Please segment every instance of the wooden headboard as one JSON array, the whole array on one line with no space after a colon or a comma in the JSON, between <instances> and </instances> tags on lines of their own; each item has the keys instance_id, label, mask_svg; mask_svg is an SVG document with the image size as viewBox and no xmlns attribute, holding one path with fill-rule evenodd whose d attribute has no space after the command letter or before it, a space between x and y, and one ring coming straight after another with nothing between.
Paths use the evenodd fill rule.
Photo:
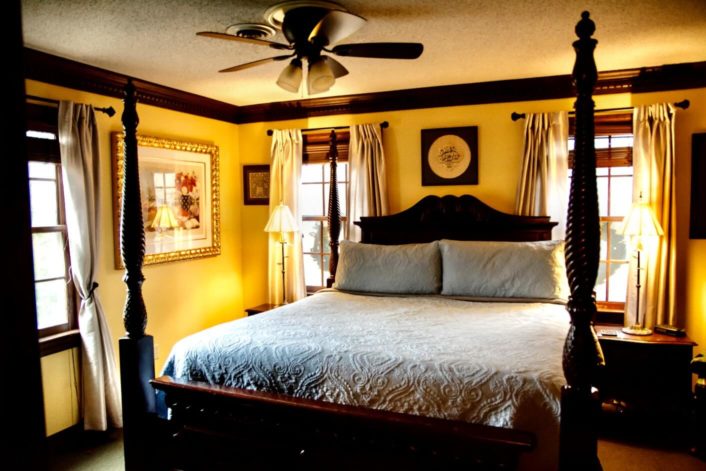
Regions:
<instances>
[{"instance_id":1,"label":"wooden headboard","mask_svg":"<svg viewBox=\"0 0 706 471\"><path fill-rule=\"evenodd\" d=\"M518 216L499 211L487 205L472 195L455 196L449 195L442 197L431 195L425 197L408 209L392 215L373 217L363 217L354 223L362 229L362 242L367 243L386 244L423 243L441 239L466 240L520 241L551 240L551 230L558 223L550 221L548 216Z\"/></svg>"}]
</instances>

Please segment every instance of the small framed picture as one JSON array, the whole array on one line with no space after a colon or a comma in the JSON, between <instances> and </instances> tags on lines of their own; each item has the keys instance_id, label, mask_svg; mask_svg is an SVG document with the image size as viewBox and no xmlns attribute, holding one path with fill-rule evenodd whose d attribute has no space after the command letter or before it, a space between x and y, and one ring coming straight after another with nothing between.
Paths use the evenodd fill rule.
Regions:
<instances>
[{"instance_id":1,"label":"small framed picture","mask_svg":"<svg viewBox=\"0 0 706 471\"><path fill-rule=\"evenodd\" d=\"M421 131L421 151L422 186L449 185L465 185L478 184L478 131L477 126L427 129Z\"/></svg>"},{"instance_id":2,"label":"small framed picture","mask_svg":"<svg viewBox=\"0 0 706 471\"><path fill-rule=\"evenodd\" d=\"M269 165L243 165L243 172L244 205L269 205L269 200L270 169Z\"/></svg>"}]
</instances>

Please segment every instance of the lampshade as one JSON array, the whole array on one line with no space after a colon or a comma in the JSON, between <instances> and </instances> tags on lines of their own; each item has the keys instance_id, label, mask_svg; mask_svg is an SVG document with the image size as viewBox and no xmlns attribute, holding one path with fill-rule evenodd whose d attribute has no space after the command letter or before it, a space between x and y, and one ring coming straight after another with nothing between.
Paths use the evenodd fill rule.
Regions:
<instances>
[{"instance_id":1,"label":"lampshade","mask_svg":"<svg viewBox=\"0 0 706 471\"><path fill-rule=\"evenodd\" d=\"M638 251L642 248L642 237L655 237L663 235L663 231L655 216L653 211L649 204L641 201L639 201L633 204L623 222L621 234L636 238Z\"/></svg>"},{"instance_id":2,"label":"lampshade","mask_svg":"<svg viewBox=\"0 0 706 471\"><path fill-rule=\"evenodd\" d=\"M288 91L296 93L300 86L302 79L302 63L300 59L294 58L290 63L281 73L276 83L282 88Z\"/></svg>"},{"instance_id":3,"label":"lampshade","mask_svg":"<svg viewBox=\"0 0 706 471\"><path fill-rule=\"evenodd\" d=\"M179 224L175 217L171 208L166 204L162 204L158 209L155 217L151 225L152 228L157 229L170 229L175 228L179 226Z\"/></svg>"},{"instance_id":4,"label":"lampshade","mask_svg":"<svg viewBox=\"0 0 706 471\"><path fill-rule=\"evenodd\" d=\"M281 203L274 208L266 225L264 230L267 232L277 232L281 233L288 232L294 232L298 230L298 227L292 214L288 206L283 203Z\"/></svg>"},{"instance_id":5,"label":"lampshade","mask_svg":"<svg viewBox=\"0 0 706 471\"><path fill-rule=\"evenodd\" d=\"M328 91L335 82L335 78L334 73L325 57L321 57L309 65L308 73L307 84L309 94L314 94Z\"/></svg>"},{"instance_id":6,"label":"lampshade","mask_svg":"<svg viewBox=\"0 0 706 471\"><path fill-rule=\"evenodd\" d=\"M322 56L322 60L326 62L326 63L330 68L333 74L335 79L337 79L346 75L349 73L348 71L342 64L331 57L327 56Z\"/></svg>"}]
</instances>

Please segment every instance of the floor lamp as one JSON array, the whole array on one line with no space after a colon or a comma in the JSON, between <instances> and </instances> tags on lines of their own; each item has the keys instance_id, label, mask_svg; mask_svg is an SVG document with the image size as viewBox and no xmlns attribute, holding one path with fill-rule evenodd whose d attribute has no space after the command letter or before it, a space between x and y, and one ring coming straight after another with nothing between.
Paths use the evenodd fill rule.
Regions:
<instances>
[{"instance_id":1,"label":"floor lamp","mask_svg":"<svg viewBox=\"0 0 706 471\"><path fill-rule=\"evenodd\" d=\"M649 204L642 201L642 195L638 201L634 203L625 219L621 233L629 237L636 250L637 265L636 284L636 311L635 324L622 328L623 332L633 335L649 335L653 332L644 326L644 320L641 321L640 316L641 260L641 253L644 249L643 243L645 238L655 238L661 236L663 233L662 229L653 212Z\"/></svg>"},{"instance_id":2,"label":"floor lamp","mask_svg":"<svg viewBox=\"0 0 706 471\"><path fill-rule=\"evenodd\" d=\"M282 304L287 304L286 297L286 271L285 260L286 262L285 248L286 244L285 233L298 231L298 227L290 210L284 203L281 203L274 208L266 225L264 230L269 233L280 233L281 255L282 291Z\"/></svg>"}]
</instances>

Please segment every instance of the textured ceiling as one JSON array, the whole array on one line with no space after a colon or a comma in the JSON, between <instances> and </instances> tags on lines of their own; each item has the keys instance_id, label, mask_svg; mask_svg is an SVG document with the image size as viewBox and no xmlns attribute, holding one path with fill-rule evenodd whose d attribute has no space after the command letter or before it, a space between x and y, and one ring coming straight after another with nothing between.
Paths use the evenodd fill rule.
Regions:
<instances>
[{"instance_id":1,"label":"textured ceiling","mask_svg":"<svg viewBox=\"0 0 706 471\"><path fill-rule=\"evenodd\" d=\"M351 72L320 97L442 85L565 74L570 72L575 57L570 43L575 39L573 30L582 10L588 9L597 25L596 61L600 71L706 60L706 0L541 0L508 1L490 0L340 0L340 5L368 20L364 27L343 42L421 41L426 48L418 60L389 60L346 57L337 58ZM286 62L276 62L239 72L219 74L219 69L280 54L266 47L195 36L196 31L223 31L232 23L263 22L263 12L274 0L22 0L25 45L38 50L229 103L239 105L308 98L282 90L274 83ZM281 33L272 40L286 42Z\"/></svg>"}]
</instances>

